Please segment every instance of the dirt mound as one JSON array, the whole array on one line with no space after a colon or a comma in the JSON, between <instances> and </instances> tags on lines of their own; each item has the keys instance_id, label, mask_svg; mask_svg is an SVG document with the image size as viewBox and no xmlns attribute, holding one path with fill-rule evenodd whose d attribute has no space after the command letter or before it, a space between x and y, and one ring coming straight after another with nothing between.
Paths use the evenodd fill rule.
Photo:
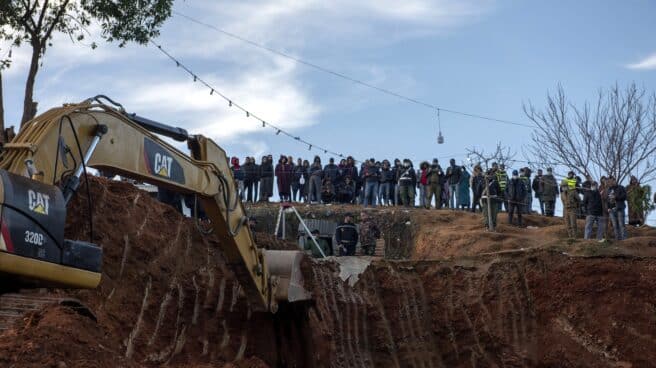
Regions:
<instances>
[{"instance_id":1,"label":"dirt mound","mask_svg":"<svg viewBox=\"0 0 656 368\"><path fill-rule=\"evenodd\" d=\"M75 312L70 308L54 306L27 315L19 322L17 328L7 331L0 339L0 348L3 352L0 361L4 367L88 367L109 368L118 366L131 367L135 366L121 355L111 349L113 343L97 325L94 321Z\"/></svg>"},{"instance_id":2,"label":"dirt mound","mask_svg":"<svg viewBox=\"0 0 656 368\"><path fill-rule=\"evenodd\" d=\"M478 214L445 210L443 211L414 211L410 219L413 227L414 243L409 258L417 260L436 259L449 259L498 252L526 249L541 249L553 247L562 248L562 244L567 244L567 251L576 253L575 248L597 246L602 248L608 244L600 245L595 241L586 241L582 239L585 222L578 220L579 239L573 242L565 243L567 232L562 218L528 215L524 216L524 227L513 226L508 224L506 213L499 213L497 232L486 232L482 225L482 216ZM630 227L628 231L630 236L629 240L614 244L635 254L656 256L656 250L653 246L656 242L656 229L648 227L636 228ZM612 240L612 231L607 235Z\"/></svg>"},{"instance_id":3,"label":"dirt mound","mask_svg":"<svg viewBox=\"0 0 656 368\"><path fill-rule=\"evenodd\" d=\"M127 183L94 179L91 183L93 230L93 241L104 248L103 275L100 286L94 290L51 290L53 294L74 296L94 311L98 319L98 324L60 309L47 309L37 316L38 323L29 320L0 336L0 345L5 347L0 361L19 362L26 358L36 366L47 366L60 360L69 366L88 366L113 367L119 362L126 362L124 366L193 366L197 364L220 364L238 361L253 355L254 350L268 362L277 362L278 346L270 344L276 334L271 316L252 313L236 281L222 260L220 243L215 238L201 236L192 221L184 218L169 206L164 205ZM69 207L66 231L66 238L89 240L89 214L84 187ZM284 244L262 236L263 243L274 248L284 248ZM18 344L19 340L32 343ZM43 354L35 353L45 349Z\"/></svg>"}]
</instances>

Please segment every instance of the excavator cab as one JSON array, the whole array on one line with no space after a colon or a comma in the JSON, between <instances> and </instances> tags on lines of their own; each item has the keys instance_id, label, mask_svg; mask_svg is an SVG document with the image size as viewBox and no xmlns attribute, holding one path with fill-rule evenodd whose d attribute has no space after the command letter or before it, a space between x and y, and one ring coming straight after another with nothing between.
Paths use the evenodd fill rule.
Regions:
<instances>
[{"instance_id":1,"label":"excavator cab","mask_svg":"<svg viewBox=\"0 0 656 368\"><path fill-rule=\"evenodd\" d=\"M62 286L81 288L95 288L100 281L102 261L102 249L96 245L82 241L64 240L64 230L66 215L66 204L61 191L58 187L44 183L0 169L0 272L3 280L16 279L11 283L4 282L4 288L19 285L24 286L32 284L41 287L47 286L51 287Z\"/></svg>"}]
</instances>

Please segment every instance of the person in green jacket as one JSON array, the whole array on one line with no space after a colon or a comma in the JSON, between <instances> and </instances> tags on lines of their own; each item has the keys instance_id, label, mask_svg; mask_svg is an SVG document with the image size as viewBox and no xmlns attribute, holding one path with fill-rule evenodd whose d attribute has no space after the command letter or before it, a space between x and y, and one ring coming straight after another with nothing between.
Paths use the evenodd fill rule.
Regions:
<instances>
[{"instance_id":1,"label":"person in green jacket","mask_svg":"<svg viewBox=\"0 0 656 368\"><path fill-rule=\"evenodd\" d=\"M556 198L559 194L557 180L553 174L553 170L549 167L546 174L541 179L538 184L538 188L541 196L540 200L544 203L545 211L545 215L548 217L553 217L555 213L555 204Z\"/></svg>"},{"instance_id":2,"label":"person in green jacket","mask_svg":"<svg viewBox=\"0 0 656 368\"><path fill-rule=\"evenodd\" d=\"M310 251L312 256L316 258L322 258L322 254L318 249L312 238L314 238L326 257L330 255L330 247L326 239L320 238L320 233L318 229L315 229L310 232L312 236L308 236L307 241L306 239L304 248L306 251Z\"/></svg>"}]
</instances>

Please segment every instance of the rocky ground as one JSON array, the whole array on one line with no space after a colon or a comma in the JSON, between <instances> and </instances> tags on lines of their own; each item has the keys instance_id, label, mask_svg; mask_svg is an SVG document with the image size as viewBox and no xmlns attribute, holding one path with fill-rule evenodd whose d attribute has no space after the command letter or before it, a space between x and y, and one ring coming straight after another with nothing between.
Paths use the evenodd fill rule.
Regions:
<instances>
[{"instance_id":1,"label":"rocky ground","mask_svg":"<svg viewBox=\"0 0 656 368\"><path fill-rule=\"evenodd\" d=\"M307 260L303 266L306 284L315 297L310 303L283 306L276 316L251 312L237 284L222 259L218 240L200 235L192 222L126 183L93 180L93 241L104 247L105 257L102 283L98 289L87 291L46 290L39 293L76 296L96 313L97 323L64 307L52 306L24 316L0 336L0 367L364 367L656 367L656 258L656 230L651 228L631 229L631 239L620 244L582 241L566 242L562 220L528 216L526 229L500 225L498 233L484 233L479 215L457 212L384 208L369 211L382 229L386 259L375 259L356 282L339 278L340 265L332 260ZM280 249L290 248L298 225L288 216L289 243L271 237L278 209L277 205L259 205L248 208L258 218L257 237L262 246ZM83 194L69 207L67 238L89 240L89 215ZM361 208L351 206L297 206L303 217L338 220L347 212L360 213Z\"/></svg>"}]
</instances>

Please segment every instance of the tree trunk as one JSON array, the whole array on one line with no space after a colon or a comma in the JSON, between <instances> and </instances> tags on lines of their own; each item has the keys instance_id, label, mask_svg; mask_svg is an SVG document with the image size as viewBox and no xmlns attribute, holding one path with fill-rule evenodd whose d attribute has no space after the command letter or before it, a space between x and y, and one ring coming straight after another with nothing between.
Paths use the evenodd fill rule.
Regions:
<instances>
[{"instance_id":1,"label":"tree trunk","mask_svg":"<svg viewBox=\"0 0 656 368\"><path fill-rule=\"evenodd\" d=\"M36 76L38 70L41 51L42 48L40 44L32 43L32 49L33 51L25 89L24 106L23 115L21 121L21 129L23 124L32 119L36 114L36 104L33 100L33 93Z\"/></svg>"},{"instance_id":2,"label":"tree trunk","mask_svg":"<svg viewBox=\"0 0 656 368\"><path fill-rule=\"evenodd\" d=\"M2 70L0 70L0 130L3 134L0 134L0 143L7 143L4 140L4 131L5 127L4 116L4 106L3 93L2 74Z\"/></svg>"}]
</instances>

